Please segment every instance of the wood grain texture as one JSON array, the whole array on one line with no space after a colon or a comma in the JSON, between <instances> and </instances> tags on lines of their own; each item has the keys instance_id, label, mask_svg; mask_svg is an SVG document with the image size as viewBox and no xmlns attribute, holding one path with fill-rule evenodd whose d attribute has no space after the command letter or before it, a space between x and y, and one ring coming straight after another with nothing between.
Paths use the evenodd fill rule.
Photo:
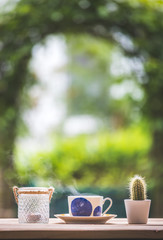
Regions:
<instances>
[{"instance_id":1,"label":"wood grain texture","mask_svg":"<svg viewBox=\"0 0 163 240\"><path fill-rule=\"evenodd\" d=\"M17 219L0 219L0 239L163 239L163 219L149 219L148 224L128 224L126 219L115 219L111 220L105 224L66 224L60 220L56 219L50 219L49 224L19 224Z\"/></svg>"}]
</instances>

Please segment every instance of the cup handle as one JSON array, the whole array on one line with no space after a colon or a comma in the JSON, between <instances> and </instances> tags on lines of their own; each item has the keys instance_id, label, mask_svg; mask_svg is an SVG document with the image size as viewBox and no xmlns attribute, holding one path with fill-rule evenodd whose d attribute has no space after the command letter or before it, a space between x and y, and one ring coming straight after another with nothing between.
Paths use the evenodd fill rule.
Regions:
<instances>
[{"instance_id":1,"label":"cup handle","mask_svg":"<svg viewBox=\"0 0 163 240\"><path fill-rule=\"evenodd\" d=\"M53 187L49 187L48 192L49 190L49 201L51 201L52 196L55 189Z\"/></svg>"},{"instance_id":2,"label":"cup handle","mask_svg":"<svg viewBox=\"0 0 163 240\"><path fill-rule=\"evenodd\" d=\"M108 197L104 199L103 202L103 206L105 202L105 201L109 200L110 201L110 205L108 207L102 214L102 216L111 208L112 204L112 199Z\"/></svg>"},{"instance_id":3,"label":"cup handle","mask_svg":"<svg viewBox=\"0 0 163 240\"><path fill-rule=\"evenodd\" d=\"M17 204L18 204L18 187L16 186L14 186L13 189L14 196Z\"/></svg>"}]
</instances>

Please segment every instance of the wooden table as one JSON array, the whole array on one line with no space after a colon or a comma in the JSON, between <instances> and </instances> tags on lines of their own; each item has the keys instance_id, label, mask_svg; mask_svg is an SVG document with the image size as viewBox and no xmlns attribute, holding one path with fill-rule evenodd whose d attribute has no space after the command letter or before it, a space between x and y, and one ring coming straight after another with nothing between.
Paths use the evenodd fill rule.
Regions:
<instances>
[{"instance_id":1,"label":"wooden table","mask_svg":"<svg viewBox=\"0 0 163 240\"><path fill-rule=\"evenodd\" d=\"M19 224L17 219L0 219L0 239L163 239L163 219L149 219L148 224L137 225L135 224L127 224L127 219L121 219L115 218L117 219L110 220L108 223L100 225L98 224L65 224L60 220L54 219L50 219L49 224Z\"/></svg>"}]
</instances>

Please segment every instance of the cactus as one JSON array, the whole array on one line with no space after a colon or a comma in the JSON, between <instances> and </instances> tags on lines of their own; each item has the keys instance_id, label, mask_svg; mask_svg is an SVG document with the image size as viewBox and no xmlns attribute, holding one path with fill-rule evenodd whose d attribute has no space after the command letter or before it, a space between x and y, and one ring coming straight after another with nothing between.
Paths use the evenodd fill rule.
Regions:
<instances>
[{"instance_id":1,"label":"cactus","mask_svg":"<svg viewBox=\"0 0 163 240\"><path fill-rule=\"evenodd\" d=\"M146 184L144 180L141 176L136 175L136 176L133 177L130 182L130 198L133 200L145 200L146 198Z\"/></svg>"}]
</instances>

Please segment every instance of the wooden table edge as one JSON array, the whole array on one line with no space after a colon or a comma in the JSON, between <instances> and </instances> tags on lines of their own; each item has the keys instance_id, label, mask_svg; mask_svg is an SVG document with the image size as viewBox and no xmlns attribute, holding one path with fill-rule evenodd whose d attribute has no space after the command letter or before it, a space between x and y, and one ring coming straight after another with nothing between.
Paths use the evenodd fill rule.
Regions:
<instances>
[{"instance_id":1,"label":"wooden table edge","mask_svg":"<svg viewBox=\"0 0 163 240\"><path fill-rule=\"evenodd\" d=\"M151 221L150 225L136 225L136 231L135 229L135 225L129 225L126 223L126 219L118 219L113 221L109 224L102 228L103 227L99 227L105 225L86 224L64 224L54 221L56 220L51 219L49 224L44 224L46 225L41 224L39 229L39 224L34 225L33 223L30 230L30 224L18 224L18 221L15 219L9 219L10 224L7 224L7 219L3 221L6 223L2 223L3 219L0 219L0 239L163 239L163 219L158 219L157 221L159 225L155 224ZM124 224L119 224L120 221Z\"/></svg>"}]
</instances>

